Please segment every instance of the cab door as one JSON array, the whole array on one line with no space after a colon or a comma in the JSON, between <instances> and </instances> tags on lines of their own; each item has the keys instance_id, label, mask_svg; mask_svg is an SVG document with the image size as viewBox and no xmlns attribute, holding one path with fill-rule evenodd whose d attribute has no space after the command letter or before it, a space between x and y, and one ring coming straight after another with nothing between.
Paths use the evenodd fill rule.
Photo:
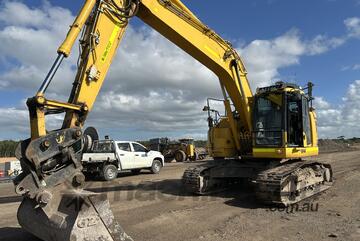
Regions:
<instances>
[{"instance_id":1,"label":"cab door","mask_svg":"<svg viewBox=\"0 0 360 241\"><path fill-rule=\"evenodd\" d=\"M304 135L303 133L304 139L304 146L311 146L312 144L312 136L310 123L309 106L309 100L304 96L302 96L302 115L303 125L303 129Z\"/></svg>"},{"instance_id":2,"label":"cab door","mask_svg":"<svg viewBox=\"0 0 360 241\"><path fill-rule=\"evenodd\" d=\"M287 114L286 112L287 120L288 146L291 147L302 147L304 146L303 125L302 104L302 99L300 94L296 94L290 93L287 97Z\"/></svg>"},{"instance_id":3,"label":"cab door","mask_svg":"<svg viewBox=\"0 0 360 241\"><path fill-rule=\"evenodd\" d=\"M122 170L123 169L129 169L134 168L135 162L135 155L131 148L131 147L129 142L122 142L124 143L119 142L118 141L117 146L118 152L117 150L119 160L120 160Z\"/></svg>"},{"instance_id":4,"label":"cab door","mask_svg":"<svg viewBox=\"0 0 360 241\"><path fill-rule=\"evenodd\" d=\"M134 161L136 166L140 168L149 167L151 166L150 160L148 156L148 150L143 146L137 143L131 143L132 145L135 156L135 161Z\"/></svg>"}]
</instances>

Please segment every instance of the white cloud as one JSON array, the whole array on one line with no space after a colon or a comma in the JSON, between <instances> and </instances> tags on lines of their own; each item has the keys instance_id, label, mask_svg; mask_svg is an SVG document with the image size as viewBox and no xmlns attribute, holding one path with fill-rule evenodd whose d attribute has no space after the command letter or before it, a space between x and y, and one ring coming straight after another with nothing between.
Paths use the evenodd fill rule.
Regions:
<instances>
[{"instance_id":1,"label":"white cloud","mask_svg":"<svg viewBox=\"0 0 360 241\"><path fill-rule=\"evenodd\" d=\"M190 100L202 98L204 94L211 96L218 95L219 84L216 76L195 60L154 31L147 28L143 28L136 30L130 27L114 61L110 69L109 75L104 86L105 91L113 90L127 94L137 95L137 97L146 96L151 92L187 98Z\"/></svg>"},{"instance_id":2,"label":"white cloud","mask_svg":"<svg viewBox=\"0 0 360 241\"><path fill-rule=\"evenodd\" d=\"M278 69L299 63L299 57L305 53L305 47L300 39L298 31L292 30L283 35L272 40L257 40L253 41L248 45L242 49L239 50L242 55L248 70L251 83L254 83L252 87L268 85L272 82L270 81L279 75Z\"/></svg>"},{"instance_id":3,"label":"white cloud","mask_svg":"<svg viewBox=\"0 0 360 241\"><path fill-rule=\"evenodd\" d=\"M349 33L350 38L351 37L355 37L359 38L360 36L360 18L356 17L352 17L345 20L344 23Z\"/></svg>"},{"instance_id":4,"label":"white cloud","mask_svg":"<svg viewBox=\"0 0 360 241\"><path fill-rule=\"evenodd\" d=\"M13 138L14 133L27 133L28 131L28 126L26 120L28 120L28 113L25 109L11 108L0 108L0 116L4 117L0 119L0 125L1 127L0 138L9 139ZM7 134L11 135L13 136L6 136ZM19 137L17 136L17 134L15 138Z\"/></svg>"},{"instance_id":5,"label":"white cloud","mask_svg":"<svg viewBox=\"0 0 360 241\"><path fill-rule=\"evenodd\" d=\"M322 35L317 35L315 38L310 41L309 40L306 44L306 54L309 55L318 55L338 47L342 45L346 42L347 38L345 37L336 37L330 38L326 36Z\"/></svg>"},{"instance_id":6,"label":"white cloud","mask_svg":"<svg viewBox=\"0 0 360 241\"><path fill-rule=\"evenodd\" d=\"M183 130L204 135L207 129L206 118L201 110L208 96L217 96L219 92L219 84L217 78L208 70L181 50L155 32L145 28L136 31L130 26L118 54L115 59L94 110L89 117L88 123L99 127L99 129L110 126L122 129L133 129L141 131L172 131ZM7 58L15 59L19 62L7 71L0 74L0 87L26 90L32 93L37 89L53 61L58 43L64 38L67 27L59 31L49 27L53 25L57 25L58 21L52 17L53 7L49 6L38 9L31 9L21 3L8 1L0 12L1 18L6 25L0 32L0 39L3 43L1 51L4 57L3 61L9 62ZM74 74L72 67L77 59L73 58L67 60L59 71L49 91L48 97L66 99L63 93L68 93ZM11 15L10 11L17 11L17 9L25 14L38 15L41 19L27 19L23 21L5 17ZM14 126L22 126L21 130L14 127L14 132L26 134L28 123L14 121ZM71 23L73 17L68 17L68 10L63 9L62 25L67 26ZM35 39L29 38L28 35L37 35ZM77 56L76 52L71 56ZM12 115L7 118L11 119Z\"/></svg>"},{"instance_id":7,"label":"white cloud","mask_svg":"<svg viewBox=\"0 0 360 241\"><path fill-rule=\"evenodd\" d=\"M0 116L3 118L0 118L0 140L7 139L12 139L16 140L30 138L30 129L29 114L25 107L14 108L16 107L8 108L0 108ZM63 115L47 117L47 127L49 130L53 129L58 128L61 123L62 123Z\"/></svg>"},{"instance_id":8,"label":"white cloud","mask_svg":"<svg viewBox=\"0 0 360 241\"><path fill-rule=\"evenodd\" d=\"M276 38L269 40L253 40L250 44L238 50L243 55L249 74L249 78L252 84L252 88L254 89L258 86L270 85L271 81L279 78L279 70L282 68L301 63L300 62L300 58L307 55L309 56L321 54L330 50L338 47L345 43L345 38L329 38L323 35L318 35L314 38L310 40L303 40L298 29L293 29Z\"/></svg>"},{"instance_id":9,"label":"white cloud","mask_svg":"<svg viewBox=\"0 0 360 241\"><path fill-rule=\"evenodd\" d=\"M93 110L89 116L88 124L96 126L100 129L115 129L119 131L134 130L133 136L138 138L137 133L158 132L173 136L179 136L190 133L194 136L205 136L207 128L206 116L201 111L207 97L220 97L221 93L216 76L199 63L154 31L144 27L136 30L130 26L112 65L107 78ZM39 8L30 8L21 2L5 1L0 10L0 23L4 24L0 31L0 61L8 67L0 73L0 89L9 88L34 93L45 76L55 57L57 48L64 37L74 17L69 10L53 6L46 2ZM304 40L298 30L294 29L271 40L255 40L238 48L242 55L248 70L250 82L253 88L270 84L271 80L279 78L279 70L288 66L299 64L302 56L320 54L344 44L345 38L331 38L321 35L309 40ZM65 93L69 93L74 75L77 53L77 47L74 52L63 64L50 87L48 95L52 98L66 100ZM2 108L0 112L4 115L1 132L0 138L13 135L28 136L27 111L23 108ZM332 107L319 99L318 103L330 113ZM49 125L50 129L61 122L59 117L52 120ZM354 24L349 22L346 26L351 32ZM15 102L19 101L14 97Z\"/></svg>"},{"instance_id":10,"label":"white cloud","mask_svg":"<svg viewBox=\"0 0 360 241\"><path fill-rule=\"evenodd\" d=\"M326 101L323 97L316 97L314 101L314 105L318 108L322 110L327 110L331 108L331 104Z\"/></svg>"},{"instance_id":11,"label":"white cloud","mask_svg":"<svg viewBox=\"0 0 360 241\"><path fill-rule=\"evenodd\" d=\"M52 6L45 0L41 8L30 8L22 2L7 1L2 4L0 12L0 23L6 24L0 31L0 53L1 51L0 61L11 67L5 71L0 71L0 89L5 87L24 90L28 93L34 93L40 85L56 56L56 51L58 46L65 36L68 29L74 18L69 10L63 8ZM76 63L77 53L77 48L75 48L74 53L61 67L58 74L54 79L51 92L62 93L69 90L74 74L72 67Z\"/></svg>"},{"instance_id":12,"label":"white cloud","mask_svg":"<svg viewBox=\"0 0 360 241\"><path fill-rule=\"evenodd\" d=\"M351 84L349 86L346 95L342 99L341 103L338 105L332 105L324 100L322 97L316 98L314 104L317 110L316 111L319 119L318 123L320 135L322 137L335 137L343 135L350 138L353 137L360 136L360 127L359 123L360 117L360 80L356 80Z\"/></svg>"},{"instance_id":13,"label":"white cloud","mask_svg":"<svg viewBox=\"0 0 360 241\"><path fill-rule=\"evenodd\" d=\"M353 69L354 70L360 70L360 64L356 64L352 67Z\"/></svg>"},{"instance_id":14,"label":"white cloud","mask_svg":"<svg viewBox=\"0 0 360 241\"><path fill-rule=\"evenodd\" d=\"M360 70L360 64L353 64L355 65L345 66L341 68L342 71L355 70Z\"/></svg>"},{"instance_id":15,"label":"white cloud","mask_svg":"<svg viewBox=\"0 0 360 241\"><path fill-rule=\"evenodd\" d=\"M46 13L40 9L31 9L22 3L18 2L12 2L9 1L5 2L1 12L0 19L2 21L9 25L15 24L19 26L34 26L38 27L48 22L47 21L43 21L48 19L48 17ZM13 14L16 13L18 14Z\"/></svg>"},{"instance_id":16,"label":"white cloud","mask_svg":"<svg viewBox=\"0 0 360 241\"><path fill-rule=\"evenodd\" d=\"M293 29L278 37L270 40L254 40L249 44L242 48L238 49L244 58L249 74L249 78L253 84L254 83L252 87L262 85L262 86L270 84L272 79L278 79L280 69L289 66L299 64L301 56L309 56L318 55L339 47L344 44L350 39L354 37L360 37L360 18L353 17L345 20L344 23L348 31L346 35L335 37L331 37L320 34L311 39L302 39L299 30ZM352 69L359 69L359 65L355 65Z\"/></svg>"}]
</instances>

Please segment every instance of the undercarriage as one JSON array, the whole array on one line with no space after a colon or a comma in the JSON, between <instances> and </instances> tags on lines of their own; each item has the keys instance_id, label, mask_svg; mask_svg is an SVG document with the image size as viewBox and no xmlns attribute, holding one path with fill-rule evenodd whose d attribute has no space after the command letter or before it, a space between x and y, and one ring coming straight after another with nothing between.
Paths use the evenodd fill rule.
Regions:
<instances>
[{"instance_id":1,"label":"undercarriage","mask_svg":"<svg viewBox=\"0 0 360 241\"><path fill-rule=\"evenodd\" d=\"M330 165L314 161L297 159L288 160L254 159L226 159L224 160L215 160L205 164L191 167L185 170L182 181L187 191L200 195L205 195L224 190L230 188L234 184L244 180L253 186L257 199L263 203L287 206L298 202L326 190L333 184L332 169Z\"/></svg>"}]
</instances>

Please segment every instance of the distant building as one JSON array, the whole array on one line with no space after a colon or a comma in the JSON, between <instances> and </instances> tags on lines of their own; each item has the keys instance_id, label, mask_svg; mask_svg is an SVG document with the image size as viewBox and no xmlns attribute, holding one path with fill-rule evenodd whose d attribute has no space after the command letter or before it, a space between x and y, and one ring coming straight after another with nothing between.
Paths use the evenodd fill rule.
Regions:
<instances>
[{"instance_id":1,"label":"distant building","mask_svg":"<svg viewBox=\"0 0 360 241\"><path fill-rule=\"evenodd\" d=\"M17 161L17 158L15 157L0 157L0 163L10 162L13 161Z\"/></svg>"},{"instance_id":2,"label":"distant building","mask_svg":"<svg viewBox=\"0 0 360 241\"><path fill-rule=\"evenodd\" d=\"M21 171L21 167L20 162L15 158L17 157L3 157L1 158L0 159L0 178L3 177L14 176L18 175Z\"/></svg>"}]
</instances>

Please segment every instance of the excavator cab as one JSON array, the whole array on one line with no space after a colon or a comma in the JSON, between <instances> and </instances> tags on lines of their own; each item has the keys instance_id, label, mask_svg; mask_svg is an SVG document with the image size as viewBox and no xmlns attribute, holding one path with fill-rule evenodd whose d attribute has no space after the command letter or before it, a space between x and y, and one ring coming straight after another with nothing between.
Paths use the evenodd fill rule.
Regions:
<instances>
[{"instance_id":1,"label":"excavator cab","mask_svg":"<svg viewBox=\"0 0 360 241\"><path fill-rule=\"evenodd\" d=\"M297 85L280 82L275 85L268 87L258 89L255 97L253 113L253 153L254 157L267 158L279 158L283 159L296 158L317 155L318 151L317 143L312 140L317 140L315 117L313 110L310 106L312 97L307 94ZM309 82L309 93L311 93L312 84Z\"/></svg>"}]
</instances>

